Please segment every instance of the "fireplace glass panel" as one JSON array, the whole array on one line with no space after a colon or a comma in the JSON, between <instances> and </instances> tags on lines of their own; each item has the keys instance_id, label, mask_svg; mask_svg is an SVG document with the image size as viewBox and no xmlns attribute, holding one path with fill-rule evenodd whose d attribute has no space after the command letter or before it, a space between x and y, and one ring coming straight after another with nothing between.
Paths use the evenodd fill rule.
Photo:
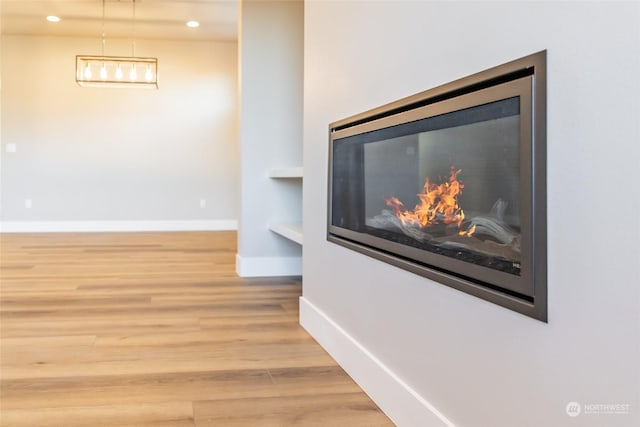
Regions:
<instances>
[{"instance_id":1,"label":"fireplace glass panel","mask_svg":"<svg viewBox=\"0 0 640 427\"><path fill-rule=\"evenodd\" d=\"M346 238L353 231L359 240L399 256L485 283L492 283L522 295L530 294L528 284L521 280L526 264L521 253L522 229L527 225L522 223L521 140L522 133L521 96L515 95L454 109L450 111L386 126L377 126L372 130L334 138L332 146L332 161L331 225Z\"/></svg>"},{"instance_id":2,"label":"fireplace glass panel","mask_svg":"<svg viewBox=\"0 0 640 427\"><path fill-rule=\"evenodd\" d=\"M395 127L394 131L405 135L363 143L363 177L365 230L372 235L511 274L520 275L519 154L519 98L509 99ZM384 130L367 135L371 140L384 135ZM345 142L349 149L357 150L357 144Z\"/></svg>"}]
</instances>

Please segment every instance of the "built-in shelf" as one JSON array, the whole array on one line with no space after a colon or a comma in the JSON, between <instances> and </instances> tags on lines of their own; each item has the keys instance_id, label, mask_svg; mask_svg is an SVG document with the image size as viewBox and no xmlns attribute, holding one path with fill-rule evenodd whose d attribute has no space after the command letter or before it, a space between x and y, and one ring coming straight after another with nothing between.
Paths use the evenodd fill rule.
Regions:
<instances>
[{"instance_id":1,"label":"built-in shelf","mask_svg":"<svg viewBox=\"0 0 640 427\"><path fill-rule=\"evenodd\" d=\"M303 167L292 167L290 168L285 168L273 169L269 171L269 178L303 178Z\"/></svg>"},{"instance_id":2,"label":"built-in shelf","mask_svg":"<svg viewBox=\"0 0 640 427\"><path fill-rule=\"evenodd\" d=\"M269 229L273 232L278 234L301 245L303 244L303 239L302 224L293 222L271 222L269 225ZM280 168L270 169L268 176L274 179L303 179L303 166L298 167Z\"/></svg>"},{"instance_id":3,"label":"built-in shelf","mask_svg":"<svg viewBox=\"0 0 640 427\"><path fill-rule=\"evenodd\" d=\"M300 223L273 222L269 224L269 229L274 232L301 245L303 244L303 237L302 224Z\"/></svg>"}]
</instances>

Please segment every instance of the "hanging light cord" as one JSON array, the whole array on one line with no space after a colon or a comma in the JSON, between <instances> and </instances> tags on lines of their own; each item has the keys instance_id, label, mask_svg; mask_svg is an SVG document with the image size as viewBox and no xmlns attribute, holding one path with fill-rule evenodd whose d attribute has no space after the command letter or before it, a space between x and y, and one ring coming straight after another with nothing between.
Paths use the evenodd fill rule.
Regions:
<instances>
[{"instance_id":1,"label":"hanging light cord","mask_svg":"<svg viewBox=\"0 0 640 427\"><path fill-rule=\"evenodd\" d=\"M105 52L105 36L106 38L105 29L105 0L102 0L102 55L104 58Z\"/></svg>"},{"instance_id":2,"label":"hanging light cord","mask_svg":"<svg viewBox=\"0 0 640 427\"><path fill-rule=\"evenodd\" d=\"M135 53L136 33L136 0L133 0L132 22L132 32L133 36L132 43L132 57L135 57Z\"/></svg>"}]
</instances>

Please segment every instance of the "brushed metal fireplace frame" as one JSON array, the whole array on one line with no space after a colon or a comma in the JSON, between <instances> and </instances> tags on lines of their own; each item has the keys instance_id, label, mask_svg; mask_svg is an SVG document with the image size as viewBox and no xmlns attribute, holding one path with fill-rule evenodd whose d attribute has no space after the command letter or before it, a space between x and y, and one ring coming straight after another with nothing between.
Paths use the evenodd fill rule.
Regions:
<instances>
[{"instance_id":1,"label":"brushed metal fireplace frame","mask_svg":"<svg viewBox=\"0 0 640 427\"><path fill-rule=\"evenodd\" d=\"M536 319L547 322L546 177L546 50L510 62L333 123L329 124L329 166L327 240L428 278ZM418 259L414 250L400 244L332 224L333 141L339 139L393 126L475 105L480 105L507 97L515 91L520 95L520 115L524 118L520 132L520 179L522 232L522 269L520 278L505 273L466 263L464 269L467 273L456 272L456 264L464 261L449 259L441 255L426 254Z\"/></svg>"}]
</instances>

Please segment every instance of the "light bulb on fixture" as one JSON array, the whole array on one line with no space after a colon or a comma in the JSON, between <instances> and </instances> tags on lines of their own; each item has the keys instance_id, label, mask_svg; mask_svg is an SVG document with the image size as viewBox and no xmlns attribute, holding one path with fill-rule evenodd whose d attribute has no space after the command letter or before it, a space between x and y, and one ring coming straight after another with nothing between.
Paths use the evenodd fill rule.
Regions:
<instances>
[{"instance_id":1,"label":"light bulb on fixture","mask_svg":"<svg viewBox=\"0 0 640 427\"><path fill-rule=\"evenodd\" d=\"M107 78L107 73L106 66L103 62L101 69L100 70L100 77L102 80L106 80Z\"/></svg>"},{"instance_id":2,"label":"light bulb on fixture","mask_svg":"<svg viewBox=\"0 0 640 427\"><path fill-rule=\"evenodd\" d=\"M147 82L151 82L153 79L153 73L150 65L147 65L146 73L145 74L145 78Z\"/></svg>"},{"instance_id":3,"label":"light bulb on fixture","mask_svg":"<svg viewBox=\"0 0 640 427\"><path fill-rule=\"evenodd\" d=\"M116 73L115 74L116 80L121 80L123 76L123 72L122 71L121 66L122 65L118 64L116 69Z\"/></svg>"},{"instance_id":4,"label":"light bulb on fixture","mask_svg":"<svg viewBox=\"0 0 640 427\"><path fill-rule=\"evenodd\" d=\"M129 77L131 81L135 81L137 78L137 73L136 66L137 65L133 64L130 72Z\"/></svg>"},{"instance_id":5,"label":"light bulb on fixture","mask_svg":"<svg viewBox=\"0 0 640 427\"><path fill-rule=\"evenodd\" d=\"M84 72L84 76L86 80L91 79L92 75L91 69L89 63L87 63Z\"/></svg>"}]
</instances>

